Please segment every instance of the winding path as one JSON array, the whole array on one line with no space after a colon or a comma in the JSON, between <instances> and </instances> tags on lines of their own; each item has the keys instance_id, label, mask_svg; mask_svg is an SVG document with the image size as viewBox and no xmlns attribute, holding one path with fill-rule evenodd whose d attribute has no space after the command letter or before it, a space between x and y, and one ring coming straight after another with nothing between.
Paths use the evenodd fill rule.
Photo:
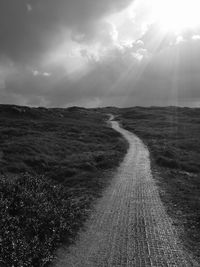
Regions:
<instances>
[{"instance_id":1,"label":"winding path","mask_svg":"<svg viewBox=\"0 0 200 267\"><path fill-rule=\"evenodd\" d=\"M110 120L112 128L121 133L127 140L130 146L126 156L119 168L116 175L111 184L105 192L103 197L99 200L96 206L96 210L86 224L86 230L81 232L76 244L69 249L61 249L58 253L58 260L54 266L59 267L142 267L151 266L156 267L173 266L182 267L199 266L182 247L178 240L170 218L167 215L159 196L158 190L151 173L149 155L148 150L140 139L128 131L120 127L118 122Z\"/></svg>"}]
</instances>

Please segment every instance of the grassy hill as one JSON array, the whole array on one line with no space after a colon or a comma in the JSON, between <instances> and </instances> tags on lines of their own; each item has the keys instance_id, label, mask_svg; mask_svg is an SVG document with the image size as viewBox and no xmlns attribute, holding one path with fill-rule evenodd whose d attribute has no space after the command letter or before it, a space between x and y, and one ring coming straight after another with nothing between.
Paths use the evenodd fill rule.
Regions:
<instances>
[{"instance_id":1,"label":"grassy hill","mask_svg":"<svg viewBox=\"0 0 200 267\"><path fill-rule=\"evenodd\" d=\"M113 107L109 107L101 109L89 109L74 107L66 109L59 109L33 108L10 105L0 105L0 214L1 218L0 225L0 266L48 266L52 259L54 251L63 243L68 244L72 243L78 231L90 212L93 204L108 184L112 173L127 151L127 144L120 135L109 127L106 123L108 113L114 114L121 123L123 127L139 136L149 148L151 156L153 174L159 186L160 194L168 212L180 230L180 235L186 246L199 258L200 234L200 142L199 138L200 128L200 109L168 107L163 108L157 107L146 108L138 107L121 109Z\"/></svg>"},{"instance_id":2,"label":"grassy hill","mask_svg":"<svg viewBox=\"0 0 200 267\"><path fill-rule=\"evenodd\" d=\"M199 246L200 248L200 137L200 109L181 108L173 107L154 107L148 108L136 107L118 110L118 114L122 124L126 129L134 133L142 139L148 147L150 151L154 176L159 186L161 197L166 206L167 210L181 230L180 235L186 246L190 250L200 259Z\"/></svg>"},{"instance_id":3,"label":"grassy hill","mask_svg":"<svg viewBox=\"0 0 200 267\"><path fill-rule=\"evenodd\" d=\"M46 266L52 259L54 250L63 242L67 244L71 243L88 214L95 199L100 196L104 187L108 184L111 170L119 164L127 149L127 145L120 135L109 127L106 123L108 116L95 110L91 110L75 107L64 109L33 108L8 105L0 105L0 199L0 214L1 218L0 225L0 266Z\"/></svg>"}]
</instances>

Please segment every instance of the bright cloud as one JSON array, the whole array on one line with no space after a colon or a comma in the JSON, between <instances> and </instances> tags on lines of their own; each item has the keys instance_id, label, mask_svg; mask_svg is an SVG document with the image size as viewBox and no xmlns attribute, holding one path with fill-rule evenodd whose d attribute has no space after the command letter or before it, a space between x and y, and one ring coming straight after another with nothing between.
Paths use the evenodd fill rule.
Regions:
<instances>
[{"instance_id":1,"label":"bright cloud","mask_svg":"<svg viewBox=\"0 0 200 267\"><path fill-rule=\"evenodd\" d=\"M200 35L193 35L192 38L192 40L200 40Z\"/></svg>"},{"instance_id":2,"label":"bright cloud","mask_svg":"<svg viewBox=\"0 0 200 267\"><path fill-rule=\"evenodd\" d=\"M190 29L194 29L200 26L200 20L199 16L200 2L197 0L170 0L166 1L154 0L150 0L153 1L152 7L153 5L153 17L154 19L160 26L164 31L171 31L179 34L180 33L186 30Z\"/></svg>"}]
</instances>

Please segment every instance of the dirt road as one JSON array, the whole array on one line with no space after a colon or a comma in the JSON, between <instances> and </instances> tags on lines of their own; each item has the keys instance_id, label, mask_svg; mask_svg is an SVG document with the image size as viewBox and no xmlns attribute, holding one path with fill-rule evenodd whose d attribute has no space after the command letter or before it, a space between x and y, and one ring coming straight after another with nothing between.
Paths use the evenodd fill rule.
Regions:
<instances>
[{"instance_id":1,"label":"dirt road","mask_svg":"<svg viewBox=\"0 0 200 267\"><path fill-rule=\"evenodd\" d=\"M152 266L156 267L169 266L187 267L192 266L199 266L183 249L176 236L171 220L167 215L159 196L157 187L153 179L150 168L149 152L140 139L133 134L121 128L116 121L110 121L112 127L126 138L130 145L128 152L124 160L120 166L112 183L98 202L95 211L92 216L88 221L86 227L86 231L81 232L76 244L68 250L62 248L58 253L58 260L54 266L59 267L120 267L139 267Z\"/></svg>"}]
</instances>

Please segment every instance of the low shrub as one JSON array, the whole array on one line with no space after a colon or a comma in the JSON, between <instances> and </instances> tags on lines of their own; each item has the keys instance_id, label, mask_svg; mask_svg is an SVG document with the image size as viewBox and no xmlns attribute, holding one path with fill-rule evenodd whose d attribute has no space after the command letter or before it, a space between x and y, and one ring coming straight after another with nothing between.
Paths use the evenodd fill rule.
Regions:
<instances>
[{"instance_id":1,"label":"low shrub","mask_svg":"<svg viewBox=\"0 0 200 267\"><path fill-rule=\"evenodd\" d=\"M73 202L72 196L69 196L67 189L59 184L55 184L51 182L43 176L33 176L26 174L20 177L10 181L4 177L0 178L0 199L1 197L0 208L1 217L0 226L0 232L1 240L0 247L1 251L0 256L0 263L4 266L44 266L52 260L52 252L56 248L64 235L68 242L74 234L82 219L86 214L86 208L89 204L87 201L79 203Z\"/></svg>"}]
</instances>

